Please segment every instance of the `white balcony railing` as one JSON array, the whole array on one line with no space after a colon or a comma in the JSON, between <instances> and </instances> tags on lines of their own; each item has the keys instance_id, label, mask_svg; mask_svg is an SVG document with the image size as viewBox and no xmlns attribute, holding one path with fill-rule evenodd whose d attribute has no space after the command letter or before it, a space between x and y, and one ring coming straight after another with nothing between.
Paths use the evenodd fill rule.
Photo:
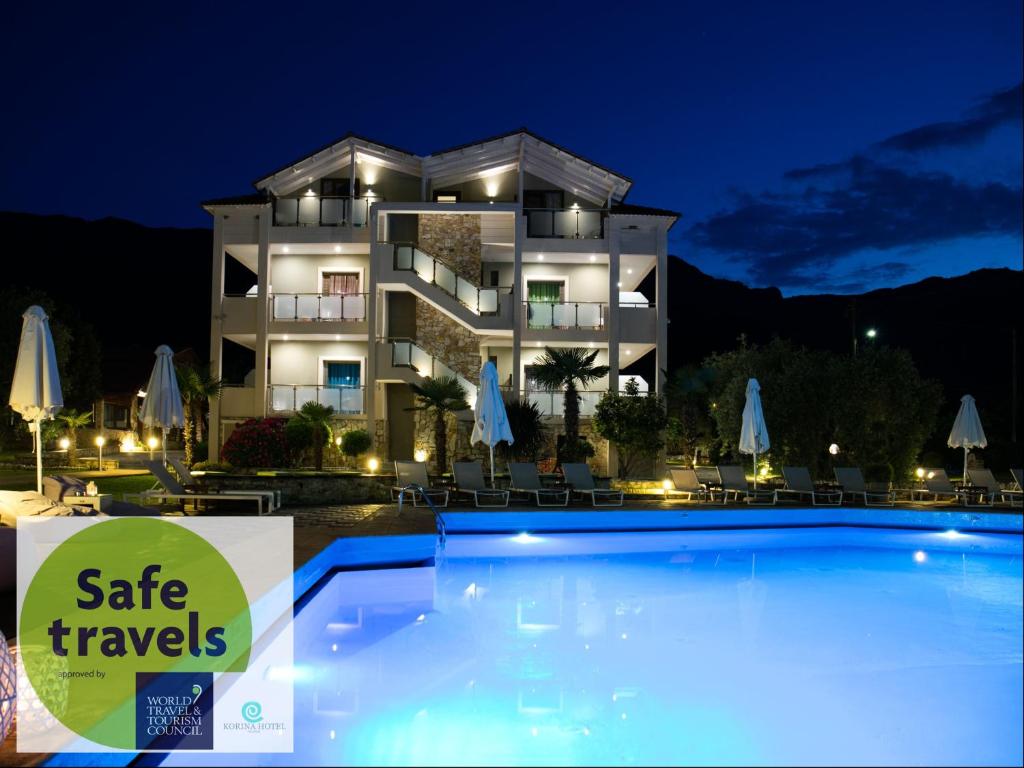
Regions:
<instances>
[{"instance_id":1,"label":"white balcony railing","mask_svg":"<svg viewBox=\"0 0 1024 768\"><path fill-rule=\"evenodd\" d=\"M361 322L366 321L367 294L363 293L339 295L306 293L275 293L272 298L273 314L274 320L321 321L350 321Z\"/></svg>"},{"instance_id":2,"label":"white balcony railing","mask_svg":"<svg viewBox=\"0 0 1024 768\"><path fill-rule=\"evenodd\" d=\"M275 414L293 413L299 410L308 402L314 402L334 408L335 413L344 414L364 414L364 387L339 387L319 385L282 385L276 384L270 386L268 396L268 410Z\"/></svg>"},{"instance_id":3,"label":"white balcony railing","mask_svg":"<svg viewBox=\"0 0 1024 768\"><path fill-rule=\"evenodd\" d=\"M526 306L527 327L532 329L603 328L605 323L605 304L594 302L557 302L527 301Z\"/></svg>"}]
</instances>

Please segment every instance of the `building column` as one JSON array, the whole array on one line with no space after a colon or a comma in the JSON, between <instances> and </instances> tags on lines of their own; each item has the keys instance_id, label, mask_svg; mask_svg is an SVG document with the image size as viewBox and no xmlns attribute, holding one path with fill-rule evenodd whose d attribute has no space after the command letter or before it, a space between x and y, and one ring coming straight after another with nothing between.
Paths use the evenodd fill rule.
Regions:
<instances>
[{"instance_id":1,"label":"building column","mask_svg":"<svg viewBox=\"0 0 1024 768\"><path fill-rule=\"evenodd\" d=\"M223 375L223 301L225 278L225 255L223 241L223 216L217 213L214 217L211 304L210 367L210 376L215 379L222 379ZM221 443L221 416L220 397L210 398L207 439L210 462L218 462Z\"/></svg>"},{"instance_id":2,"label":"building column","mask_svg":"<svg viewBox=\"0 0 1024 768\"><path fill-rule=\"evenodd\" d=\"M513 282L511 295L512 307L513 336L512 345L512 390L514 399L521 399L522 335L524 310L523 303L525 296L522 291L523 283L523 246L526 235L526 223L520 207L516 210Z\"/></svg>"},{"instance_id":3,"label":"building column","mask_svg":"<svg viewBox=\"0 0 1024 768\"><path fill-rule=\"evenodd\" d=\"M663 230L658 232L656 255L657 259L656 268L656 304L657 320L656 343L656 392L663 395L666 382L665 373L668 369L668 344L667 340L668 326L668 293L667 230Z\"/></svg>"},{"instance_id":4,"label":"building column","mask_svg":"<svg viewBox=\"0 0 1024 768\"><path fill-rule=\"evenodd\" d=\"M656 365L655 380L657 393L663 395L665 391L666 379L665 373L668 369L668 344L667 340L668 324L668 294L667 229L658 231L656 257L656 310L657 314L656 347ZM655 470L657 477L664 477L667 468L665 447L663 443L657 455Z\"/></svg>"},{"instance_id":5,"label":"building column","mask_svg":"<svg viewBox=\"0 0 1024 768\"><path fill-rule=\"evenodd\" d=\"M619 391L620 341L619 287L621 270L620 261L620 231L616 222L610 216L606 222L608 245L608 304L607 327L608 349L608 391ZM618 473L617 452L609 442L608 451L608 474L614 478Z\"/></svg>"},{"instance_id":6,"label":"building column","mask_svg":"<svg viewBox=\"0 0 1024 768\"><path fill-rule=\"evenodd\" d=\"M364 404L367 418L367 430L371 439L370 453L375 453L378 449L376 432L377 410L377 357L378 329L382 327L379 316L379 306L383 303L378 301L378 261L381 257L377 236L378 230L378 213L375 206L371 206L369 215L370 237L370 256L367 283L367 319L368 323L365 398Z\"/></svg>"},{"instance_id":7,"label":"building column","mask_svg":"<svg viewBox=\"0 0 1024 768\"><path fill-rule=\"evenodd\" d=\"M257 257L257 301L256 324L255 375L254 409L257 416L266 417L268 384L269 330L270 244L271 215L269 208L258 213L258 229L259 233Z\"/></svg>"}]
</instances>

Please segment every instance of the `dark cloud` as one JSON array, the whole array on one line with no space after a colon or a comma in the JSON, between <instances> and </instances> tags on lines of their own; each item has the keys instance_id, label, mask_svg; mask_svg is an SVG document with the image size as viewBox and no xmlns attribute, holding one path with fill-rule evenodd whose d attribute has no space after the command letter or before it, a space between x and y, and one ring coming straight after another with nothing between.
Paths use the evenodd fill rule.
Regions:
<instances>
[{"instance_id":1,"label":"dark cloud","mask_svg":"<svg viewBox=\"0 0 1024 768\"><path fill-rule=\"evenodd\" d=\"M1024 96L1024 84L1019 84L1008 89L992 94L961 120L928 124L890 137L876 144L879 149L912 152L979 143L1001 124L1022 120L1022 100Z\"/></svg>"},{"instance_id":2,"label":"dark cloud","mask_svg":"<svg viewBox=\"0 0 1024 768\"><path fill-rule=\"evenodd\" d=\"M800 171L796 177L805 180L828 174L835 177L830 185L810 186L787 195L743 196L733 210L722 212L694 225L686 234L694 245L726 255L728 259L748 265L756 284L827 290L848 290L858 282L898 279L910 269L900 261L889 261L866 272L836 274L835 265L857 253L927 245L968 236L1022 234L1022 189L1000 183L970 184L945 173L909 171L885 165L861 156L844 162Z\"/></svg>"}]
</instances>

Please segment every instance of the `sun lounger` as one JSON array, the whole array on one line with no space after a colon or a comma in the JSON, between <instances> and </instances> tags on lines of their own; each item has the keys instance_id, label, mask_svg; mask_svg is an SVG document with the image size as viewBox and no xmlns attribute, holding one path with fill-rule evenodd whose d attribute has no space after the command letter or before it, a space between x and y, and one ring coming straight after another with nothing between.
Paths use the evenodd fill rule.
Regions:
<instances>
[{"instance_id":1,"label":"sun lounger","mask_svg":"<svg viewBox=\"0 0 1024 768\"><path fill-rule=\"evenodd\" d=\"M206 489L209 493L228 493L240 495L262 495L268 498L269 507L271 512L281 507L281 490L269 490L222 488ZM187 489L198 485L196 479L192 474L190 470L181 459L170 457L168 462L177 474L181 482Z\"/></svg>"},{"instance_id":2,"label":"sun lounger","mask_svg":"<svg viewBox=\"0 0 1024 768\"><path fill-rule=\"evenodd\" d=\"M573 493L578 494L582 497L589 497L593 507L615 507L622 506L624 495L622 491L603 488L598 488L589 467L586 463L562 463L562 470L566 484L570 486Z\"/></svg>"},{"instance_id":3,"label":"sun lounger","mask_svg":"<svg viewBox=\"0 0 1024 768\"><path fill-rule=\"evenodd\" d=\"M1022 492L1003 488L995 478L991 470L987 469L968 469L968 476L970 483L974 486L985 488L990 504L995 504L997 496L1001 502L1008 503L1012 506L1021 506L1023 496Z\"/></svg>"},{"instance_id":4,"label":"sun lounger","mask_svg":"<svg viewBox=\"0 0 1024 768\"><path fill-rule=\"evenodd\" d=\"M895 502L895 493L891 490L880 491L868 489L859 466L842 468L836 467L834 471L837 483L842 489L842 499L849 498L853 499L860 498L865 506L893 506Z\"/></svg>"},{"instance_id":5,"label":"sun lounger","mask_svg":"<svg viewBox=\"0 0 1024 768\"><path fill-rule=\"evenodd\" d=\"M960 503L966 506L981 506L971 501L972 494L953 485L944 469L939 468L927 469L923 480L925 489L916 489L911 496L917 496L919 501L926 501L925 496L930 494L932 502L937 502L941 500L948 500L954 503Z\"/></svg>"},{"instance_id":6,"label":"sun lounger","mask_svg":"<svg viewBox=\"0 0 1024 768\"><path fill-rule=\"evenodd\" d=\"M486 486L481 462L454 462L452 466L456 494L464 494L472 497L474 505L478 507L508 507L510 493L506 490L490 488Z\"/></svg>"},{"instance_id":7,"label":"sun lounger","mask_svg":"<svg viewBox=\"0 0 1024 768\"><path fill-rule=\"evenodd\" d=\"M392 500L397 500L403 489L413 485L411 492L414 506L421 506L421 502L436 507L447 507L449 499L449 490L441 488L431 488L427 470L426 462L406 461L395 460L395 468L397 485L392 488Z\"/></svg>"},{"instance_id":8,"label":"sun lounger","mask_svg":"<svg viewBox=\"0 0 1024 768\"><path fill-rule=\"evenodd\" d=\"M684 468L670 468L669 473L673 488L666 490L666 495L677 494L685 494L688 501L692 501L694 494L700 501L708 498L707 486L700 481L695 470Z\"/></svg>"},{"instance_id":9,"label":"sun lounger","mask_svg":"<svg viewBox=\"0 0 1024 768\"><path fill-rule=\"evenodd\" d=\"M141 505L152 501L191 501L195 503L201 501L239 501L256 502L258 515L263 515L268 496L272 498L272 492L261 493L257 495L251 494L221 493L203 493L192 491L182 486L167 470L161 462L153 461L145 464L164 490L150 490L134 494L124 493L123 497L126 502L131 498L137 499ZM266 504L267 514L271 511L270 504Z\"/></svg>"},{"instance_id":10,"label":"sun lounger","mask_svg":"<svg viewBox=\"0 0 1024 768\"><path fill-rule=\"evenodd\" d=\"M1018 491L1024 490L1024 469L1018 468L1011 468L1010 472L1013 479L1013 487L1010 489Z\"/></svg>"},{"instance_id":11,"label":"sun lounger","mask_svg":"<svg viewBox=\"0 0 1024 768\"><path fill-rule=\"evenodd\" d=\"M778 494L793 495L798 499L809 498L813 505L838 505L842 503L843 491L816 490L809 471L806 467L783 467L782 471L785 482L785 488L778 490Z\"/></svg>"},{"instance_id":12,"label":"sun lounger","mask_svg":"<svg viewBox=\"0 0 1024 768\"><path fill-rule=\"evenodd\" d=\"M741 498L749 505L775 505L777 501L777 493L773 490L763 489L751 490L746 478L745 470L739 465L718 465L718 470L720 481L720 486L723 493L723 503L727 503L729 494L733 493L735 501Z\"/></svg>"},{"instance_id":13,"label":"sun lounger","mask_svg":"<svg viewBox=\"0 0 1024 768\"><path fill-rule=\"evenodd\" d=\"M532 463L509 463L510 489L512 493L524 494L533 497L537 506L562 506L567 506L570 493L568 489L561 489L549 488L542 485L536 465Z\"/></svg>"}]
</instances>

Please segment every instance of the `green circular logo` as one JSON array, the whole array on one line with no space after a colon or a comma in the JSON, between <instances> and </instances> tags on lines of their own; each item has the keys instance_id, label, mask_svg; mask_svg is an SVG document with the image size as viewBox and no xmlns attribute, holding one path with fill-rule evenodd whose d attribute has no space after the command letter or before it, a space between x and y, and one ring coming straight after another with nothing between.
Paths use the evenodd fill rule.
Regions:
<instances>
[{"instance_id":1,"label":"green circular logo","mask_svg":"<svg viewBox=\"0 0 1024 768\"><path fill-rule=\"evenodd\" d=\"M45 559L27 590L22 609L19 641L27 674L41 703L69 729L95 742L114 748L134 748L136 673L245 671L248 663L252 634L248 602L238 577L223 556L205 539L180 525L158 519L124 518L93 524L64 541Z\"/></svg>"}]
</instances>

